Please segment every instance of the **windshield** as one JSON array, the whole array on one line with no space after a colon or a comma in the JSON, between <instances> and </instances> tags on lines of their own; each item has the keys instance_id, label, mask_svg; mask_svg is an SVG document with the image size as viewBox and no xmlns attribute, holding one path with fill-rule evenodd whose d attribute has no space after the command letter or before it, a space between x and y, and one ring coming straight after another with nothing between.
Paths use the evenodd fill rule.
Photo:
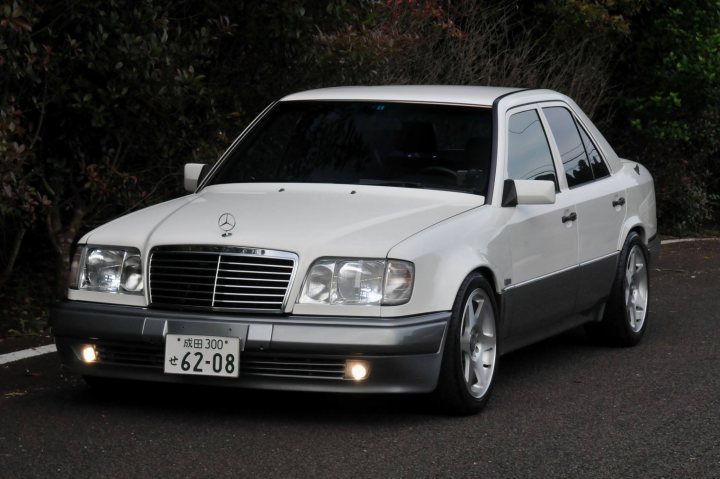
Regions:
<instances>
[{"instance_id":1,"label":"windshield","mask_svg":"<svg viewBox=\"0 0 720 479\"><path fill-rule=\"evenodd\" d=\"M491 112L490 108L406 103L329 101L279 102L233 150L210 180L209 184L253 182L292 182L361 184L454 190L484 195L487 187L492 141Z\"/></svg>"}]
</instances>

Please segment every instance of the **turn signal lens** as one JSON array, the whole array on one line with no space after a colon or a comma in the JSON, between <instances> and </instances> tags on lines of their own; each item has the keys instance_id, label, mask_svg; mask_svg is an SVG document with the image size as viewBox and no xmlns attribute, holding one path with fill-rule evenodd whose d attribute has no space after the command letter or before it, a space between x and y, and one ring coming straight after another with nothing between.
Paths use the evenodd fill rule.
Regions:
<instances>
[{"instance_id":1,"label":"turn signal lens","mask_svg":"<svg viewBox=\"0 0 720 479\"><path fill-rule=\"evenodd\" d=\"M396 260L388 260L385 278L383 301L383 305L397 305L407 303L410 299L412 293L414 280L414 266L411 262Z\"/></svg>"}]
</instances>

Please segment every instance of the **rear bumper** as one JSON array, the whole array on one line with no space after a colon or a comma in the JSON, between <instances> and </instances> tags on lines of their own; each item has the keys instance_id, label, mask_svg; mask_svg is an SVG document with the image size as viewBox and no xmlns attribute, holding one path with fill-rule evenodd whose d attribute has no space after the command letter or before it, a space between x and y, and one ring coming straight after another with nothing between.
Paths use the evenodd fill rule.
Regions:
<instances>
[{"instance_id":1,"label":"rear bumper","mask_svg":"<svg viewBox=\"0 0 720 479\"><path fill-rule=\"evenodd\" d=\"M264 389L368 393L417 393L433 391L437 382L449 312L433 313L417 316L388 319L353 317L261 316L160 311L146 308L97 303L68 301L55 307L51 312L50 321L62 364L67 369L78 374L143 380L215 385ZM241 356L241 376L235 379L163 374L165 336L169 333L242 337L244 346ZM341 370L346 360L363 359L370 363L370 376L362 382L344 379ZM102 353L98 363L86 364L81 360L80 349L87 344L95 344ZM323 364L322 372L315 371L311 365Z\"/></svg>"}]
</instances>

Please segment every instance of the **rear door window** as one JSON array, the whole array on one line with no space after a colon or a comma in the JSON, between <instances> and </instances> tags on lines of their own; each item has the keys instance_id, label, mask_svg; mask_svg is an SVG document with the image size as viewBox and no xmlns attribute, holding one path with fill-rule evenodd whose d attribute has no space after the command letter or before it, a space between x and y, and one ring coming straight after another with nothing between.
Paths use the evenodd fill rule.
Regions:
<instances>
[{"instance_id":1,"label":"rear door window","mask_svg":"<svg viewBox=\"0 0 720 479\"><path fill-rule=\"evenodd\" d=\"M542 109L546 117L559 151L564 169L568 185L571 188L593 180L594 176L586 150L573 117L567 109L562 107L547 107Z\"/></svg>"},{"instance_id":2,"label":"rear door window","mask_svg":"<svg viewBox=\"0 0 720 479\"><path fill-rule=\"evenodd\" d=\"M590 162L593 173L595 179L606 177L610 175L608 167L600 155L596 147L587 134L581 125L577 124L578 128Z\"/></svg>"},{"instance_id":3,"label":"rear door window","mask_svg":"<svg viewBox=\"0 0 720 479\"><path fill-rule=\"evenodd\" d=\"M569 110L563 107L544 107L543 111L546 117L561 156L561 160L565 171L567 182L570 188L611 175L608 168L588 134Z\"/></svg>"}]
</instances>

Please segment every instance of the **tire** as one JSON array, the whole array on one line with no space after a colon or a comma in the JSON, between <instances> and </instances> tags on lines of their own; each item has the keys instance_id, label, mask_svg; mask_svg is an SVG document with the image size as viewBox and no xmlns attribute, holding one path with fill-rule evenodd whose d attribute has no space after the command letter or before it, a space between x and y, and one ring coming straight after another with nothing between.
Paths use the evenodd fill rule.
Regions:
<instances>
[{"instance_id":1,"label":"tire","mask_svg":"<svg viewBox=\"0 0 720 479\"><path fill-rule=\"evenodd\" d=\"M648 309L650 290L649 255L646 247L637 233L631 232L626 239L618 262L618 266L612 289L605 308L602 320L598 323L591 323L587 325L586 329L590 335L608 343L619 346L628 347L638 344L642 338L647 327Z\"/></svg>"},{"instance_id":2,"label":"tire","mask_svg":"<svg viewBox=\"0 0 720 479\"><path fill-rule=\"evenodd\" d=\"M492 391L493 381L497 370L498 350L498 311L493 290L489 282L480 273L473 273L464 280L454 303L445 344L438 385L434 393L435 402L442 411L455 415L468 415L478 413L486 404Z\"/></svg>"}]
</instances>

